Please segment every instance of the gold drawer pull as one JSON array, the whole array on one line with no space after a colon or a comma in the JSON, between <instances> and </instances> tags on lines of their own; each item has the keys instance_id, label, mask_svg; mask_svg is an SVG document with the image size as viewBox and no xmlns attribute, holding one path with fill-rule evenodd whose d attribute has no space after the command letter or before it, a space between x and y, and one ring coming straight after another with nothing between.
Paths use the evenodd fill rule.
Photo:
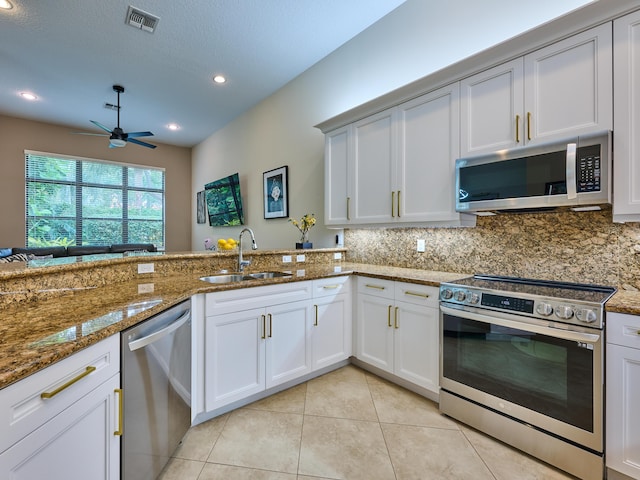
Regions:
<instances>
[{"instance_id":1,"label":"gold drawer pull","mask_svg":"<svg viewBox=\"0 0 640 480\"><path fill-rule=\"evenodd\" d=\"M114 393L119 395L118 407L119 411L118 416L118 429L114 433L115 436L123 436L123 391L120 387L116 389L114 389Z\"/></svg>"},{"instance_id":2,"label":"gold drawer pull","mask_svg":"<svg viewBox=\"0 0 640 480\"><path fill-rule=\"evenodd\" d=\"M531 113L529 112L527 112L527 139L530 140L531 140Z\"/></svg>"},{"instance_id":3,"label":"gold drawer pull","mask_svg":"<svg viewBox=\"0 0 640 480\"><path fill-rule=\"evenodd\" d=\"M395 329L397 329L399 328L398 315L399 307L395 307L395 312L394 325Z\"/></svg>"},{"instance_id":4,"label":"gold drawer pull","mask_svg":"<svg viewBox=\"0 0 640 480\"><path fill-rule=\"evenodd\" d=\"M395 203L395 191L392 191L391 194L391 217L394 218L395 218L395 213L394 209Z\"/></svg>"},{"instance_id":5,"label":"gold drawer pull","mask_svg":"<svg viewBox=\"0 0 640 480\"><path fill-rule=\"evenodd\" d=\"M430 295L422 293L415 292L409 291L404 291L405 295L415 296L418 297L425 298L429 298Z\"/></svg>"},{"instance_id":6,"label":"gold drawer pull","mask_svg":"<svg viewBox=\"0 0 640 480\"><path fill-rule=\"evenodd\" d=\"M262 323L262 332L261 339L266 339L266 317L263 313L263 315L261 315Z\"/></svg>"},{"instance_id":7,"label":"gold drawer pull","mask_svg":"<svg viewBox=\"0 0 640 480\"><path fill-rule=\"evenodd\" d=\"M389 305L388 308L388 327L392 327L391 319L391 315L392 305Z\"/></svg>"},{"instance_id":8,"label":"gold drawer pull","mask_svg":"<svg viewBox=\"0 0 640 480\"><path fill-rule=\"evenodd\" d=\"M315 315L315 317L314 326L318 326L318 305L314 305Z\"/></svg>"},{"instance_id":9,"label":"gold drawer pull","mask_svg":"<svg viewBox=\"0 0 640 480\"><path fill-rule=\"evenodd\" d=\"M340 285L336 284L334 285L329 285L323 286L323 289L336 289L340 287Z\"/></svg>"},{"instance_id":10,"label":"gold drawer pull","mask_svg":"<svg viewBox=\"0 0 640 480\"><path fill-rule=\"evenodd\" d=\"M519 126L520 122L520 115L516 115L515 125L516 129L516 143L519 143L520 141L520 130Z\"/></svg>"},{"instance_id":11,"label":"gold drawer pull","mask_svg":"<svg viewBox=\"0 0 640 480\"><path fill-rule=\"evenodd\" d=\"M370 284L366 284L365 287L370 288L381 290L385 290L386 287L375 285Z\"/></svg>"},{"instance_id":12,"label":"gold drawer pull","mask_svg":"<svg viewBox=\"0 0 640 480\"><path fill-rule=\"evenodd\" d=\"M351 198L349 197L347 197L347 220L349 221L351 220L350 215L350 204Z\"/></svg>"},{"instance_id":13,"label":"gold drawer pull","mask_svg":"<svg viewBox=\"0 0 640 480\"><path fill-rule=\"evenodd\" d=\"M67 382L51 392L44 392L40 395L42 399L49 399L71 386L80 380L96 370L96 366L87 366L85 371Z\"/></svg>"}]
</instances>

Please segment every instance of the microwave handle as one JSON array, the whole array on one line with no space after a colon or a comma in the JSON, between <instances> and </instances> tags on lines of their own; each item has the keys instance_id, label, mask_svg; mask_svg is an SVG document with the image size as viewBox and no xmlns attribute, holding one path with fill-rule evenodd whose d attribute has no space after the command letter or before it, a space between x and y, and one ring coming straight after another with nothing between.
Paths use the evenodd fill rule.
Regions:
<instances>
[{"instance_id":1,"label":"microwave handle","mask_svg":"<svg viewBox=\"0 0 640 480\"><path fill-rule=\"evenodd\" d=\"M577 199L576 179L576 143L567 143L566 164L566 181L567 199Z\"/></svg>"}]
</instances>

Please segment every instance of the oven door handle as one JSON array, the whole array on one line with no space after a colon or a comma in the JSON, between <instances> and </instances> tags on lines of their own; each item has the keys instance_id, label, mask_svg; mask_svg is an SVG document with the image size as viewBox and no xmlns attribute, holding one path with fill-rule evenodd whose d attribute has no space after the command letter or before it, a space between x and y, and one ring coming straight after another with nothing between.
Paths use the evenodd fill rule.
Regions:
<instances>
[{"instance_id":1,"label":"oven door handle","mask_svg":"<svg viewBox=\"0 0 640 480\"><path fill-rule=\"evenodd\" d=\"M442 312L450 315L486 323L493 324L525 331L547 335L567 340L592 344L596 344L600 339L602 335L579 332L569 331L525 323L492 316L454 309L441 305L440 308Z\"/></svg>"}]
</instances>

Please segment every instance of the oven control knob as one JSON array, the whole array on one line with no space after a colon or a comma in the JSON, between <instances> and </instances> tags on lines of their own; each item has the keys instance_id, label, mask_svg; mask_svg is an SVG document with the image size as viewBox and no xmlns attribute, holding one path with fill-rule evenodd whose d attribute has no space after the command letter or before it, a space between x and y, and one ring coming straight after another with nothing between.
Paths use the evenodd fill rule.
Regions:
<instances>
[{"instance_id":1,"label":"oven control knob","mask_svg":"<svg viewBox=\"0 0 640 480\"><path fill-rule=\"evenodd\" d=\"M569 306L558 306L560 307L556 307L555 312L557 317L563 319L569 319L573 316L574 312L572 308Z\"/></svg>"},{"instance_id":2,"label":"oven control knob","mask_svg":"<svg viewBox=\"0 0 640 480\"><path fill-rule=\"evenodd\" d=\"M453 295L453 293L451 289L445 288L440 292L440 295L441 299L446 300L451 299Z\"/></svg>"},{"instance_id":3,"label":"oven control knob","mask_svg":"<svg viewBox=\"0 0 640 480\"><path fill-rule=\"evenodd\" d=\"M479 302L480 298L480 297L477 293L473 293L468 296L467 300L469 304L476 304Z\"/></svg>"},{"instance_id":4,"label":"oven control knob","mask_svg":"<svg viewBox=\"0 0 640 480\"><path fill-rule=\"evenodd\" d=\"M454 293L454 299L457 301L461 302L465 300L466 296L467 296L465 291L459 290Z\"/></svg>"},{"instance_id":5,"label":"oven control knob","mask_svg":"<svg viewBox=\"0 0 640 480\"><path fill-rule=\"evenodd\" d=\"M576 310L575 315L578 320L582 322L588 323L592 323L596 321L597 317L596 313L593 309L584 308Z\"/></svg>"},{"instance_id":6,"label":"oven control knob","mask_svg":"<svg viewBox=\"0 0 640 480\"><path fill-rule=\"evenodd\" d=\"M550 304L546 303L538 303L536 307L536 311L539 315L548 316L552 314L553 312L553 308Z\"/></svg>"}]
</instances>

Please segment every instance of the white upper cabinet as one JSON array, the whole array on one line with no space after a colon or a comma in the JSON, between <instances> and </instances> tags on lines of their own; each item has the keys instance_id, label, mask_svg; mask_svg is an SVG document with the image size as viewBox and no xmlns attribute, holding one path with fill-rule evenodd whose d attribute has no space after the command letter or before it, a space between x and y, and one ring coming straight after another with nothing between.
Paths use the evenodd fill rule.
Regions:
<instances>
[{"instance_id":1,"label":"white upper cabinet","mask_svg":"<svg viewBox=\"0 0 640 480\"><path fill-rule=\"evenodd\" d=\"M541 143L576 135L612 129L612 37L610 24L604 24L553 44L522 57L472 76L461 81L461 156L470 156L535 143Z\"/></svg>"},{"instance_id":2,"label":"white upper cabinet","mask_svg":"<svg viewBox=\"0 0 640 480\"><path fill-rule=\"evenodd\" d=\"M455 212L454 177L454 164L459 152L459 83L452 84L328 133L325 138L325 220L327 225L339 226L358 225L475 225L475 217Z\"/></svg>"},{"instance_id":3,"label":"white upper cabinet","mask_svg":"<svg viewBox=\"0 0 640 480\"><path fill-rule=\"evenodd\" d=\"M352 126L349 125L329 133L325 136L325 225L344 225L350 221L350 200L351 192L350 183L353 173L349 171L350 165L349 160L353 154L349 151L352 147Z\"/></svg>"},{"instance_id":4,"label":"white upper cabinet","mask_svg":"<svg viewBox=\"0 0 640 480\"><path fill-rule=\"evenodd\" d=\"M522 133L521 118L523 106L523 60L520 58L474 75L461 81L461 126L460 130L461 146L461 156L465 157L481 153L489 152L521 145L523 140Z\"/></svg>"},{"instance_id":5,"label":"white upper cabinet","mask_svg":"<svg viewBox=\"0 0 640 480\"><path fill-rule=\"evenodd\" d=\"M352 222L356 224L386 223L391 221L394 215L392 201L392 176L395 165L397 144L395 132L396 128L395 115L397 109L393 108L371 116L354 123L353 133L354 143L354 154L353 158L355 171L354 196L352 202Z\"/></svg>"},{"instance_id":6,"label":"white upper cabinet","mask_svg":"<svg viewBox=\"0 0 640 480\"><path fill-rule=\"evenodd\" d=\"M640 99L638 92L640 81L640 12L636 12L614 21L614 123L615 127L614 142L614 185L613 220L619 222L640 221L640 146L638 142L638 133L640 129Z\"/></svg>"}]
</instances>

